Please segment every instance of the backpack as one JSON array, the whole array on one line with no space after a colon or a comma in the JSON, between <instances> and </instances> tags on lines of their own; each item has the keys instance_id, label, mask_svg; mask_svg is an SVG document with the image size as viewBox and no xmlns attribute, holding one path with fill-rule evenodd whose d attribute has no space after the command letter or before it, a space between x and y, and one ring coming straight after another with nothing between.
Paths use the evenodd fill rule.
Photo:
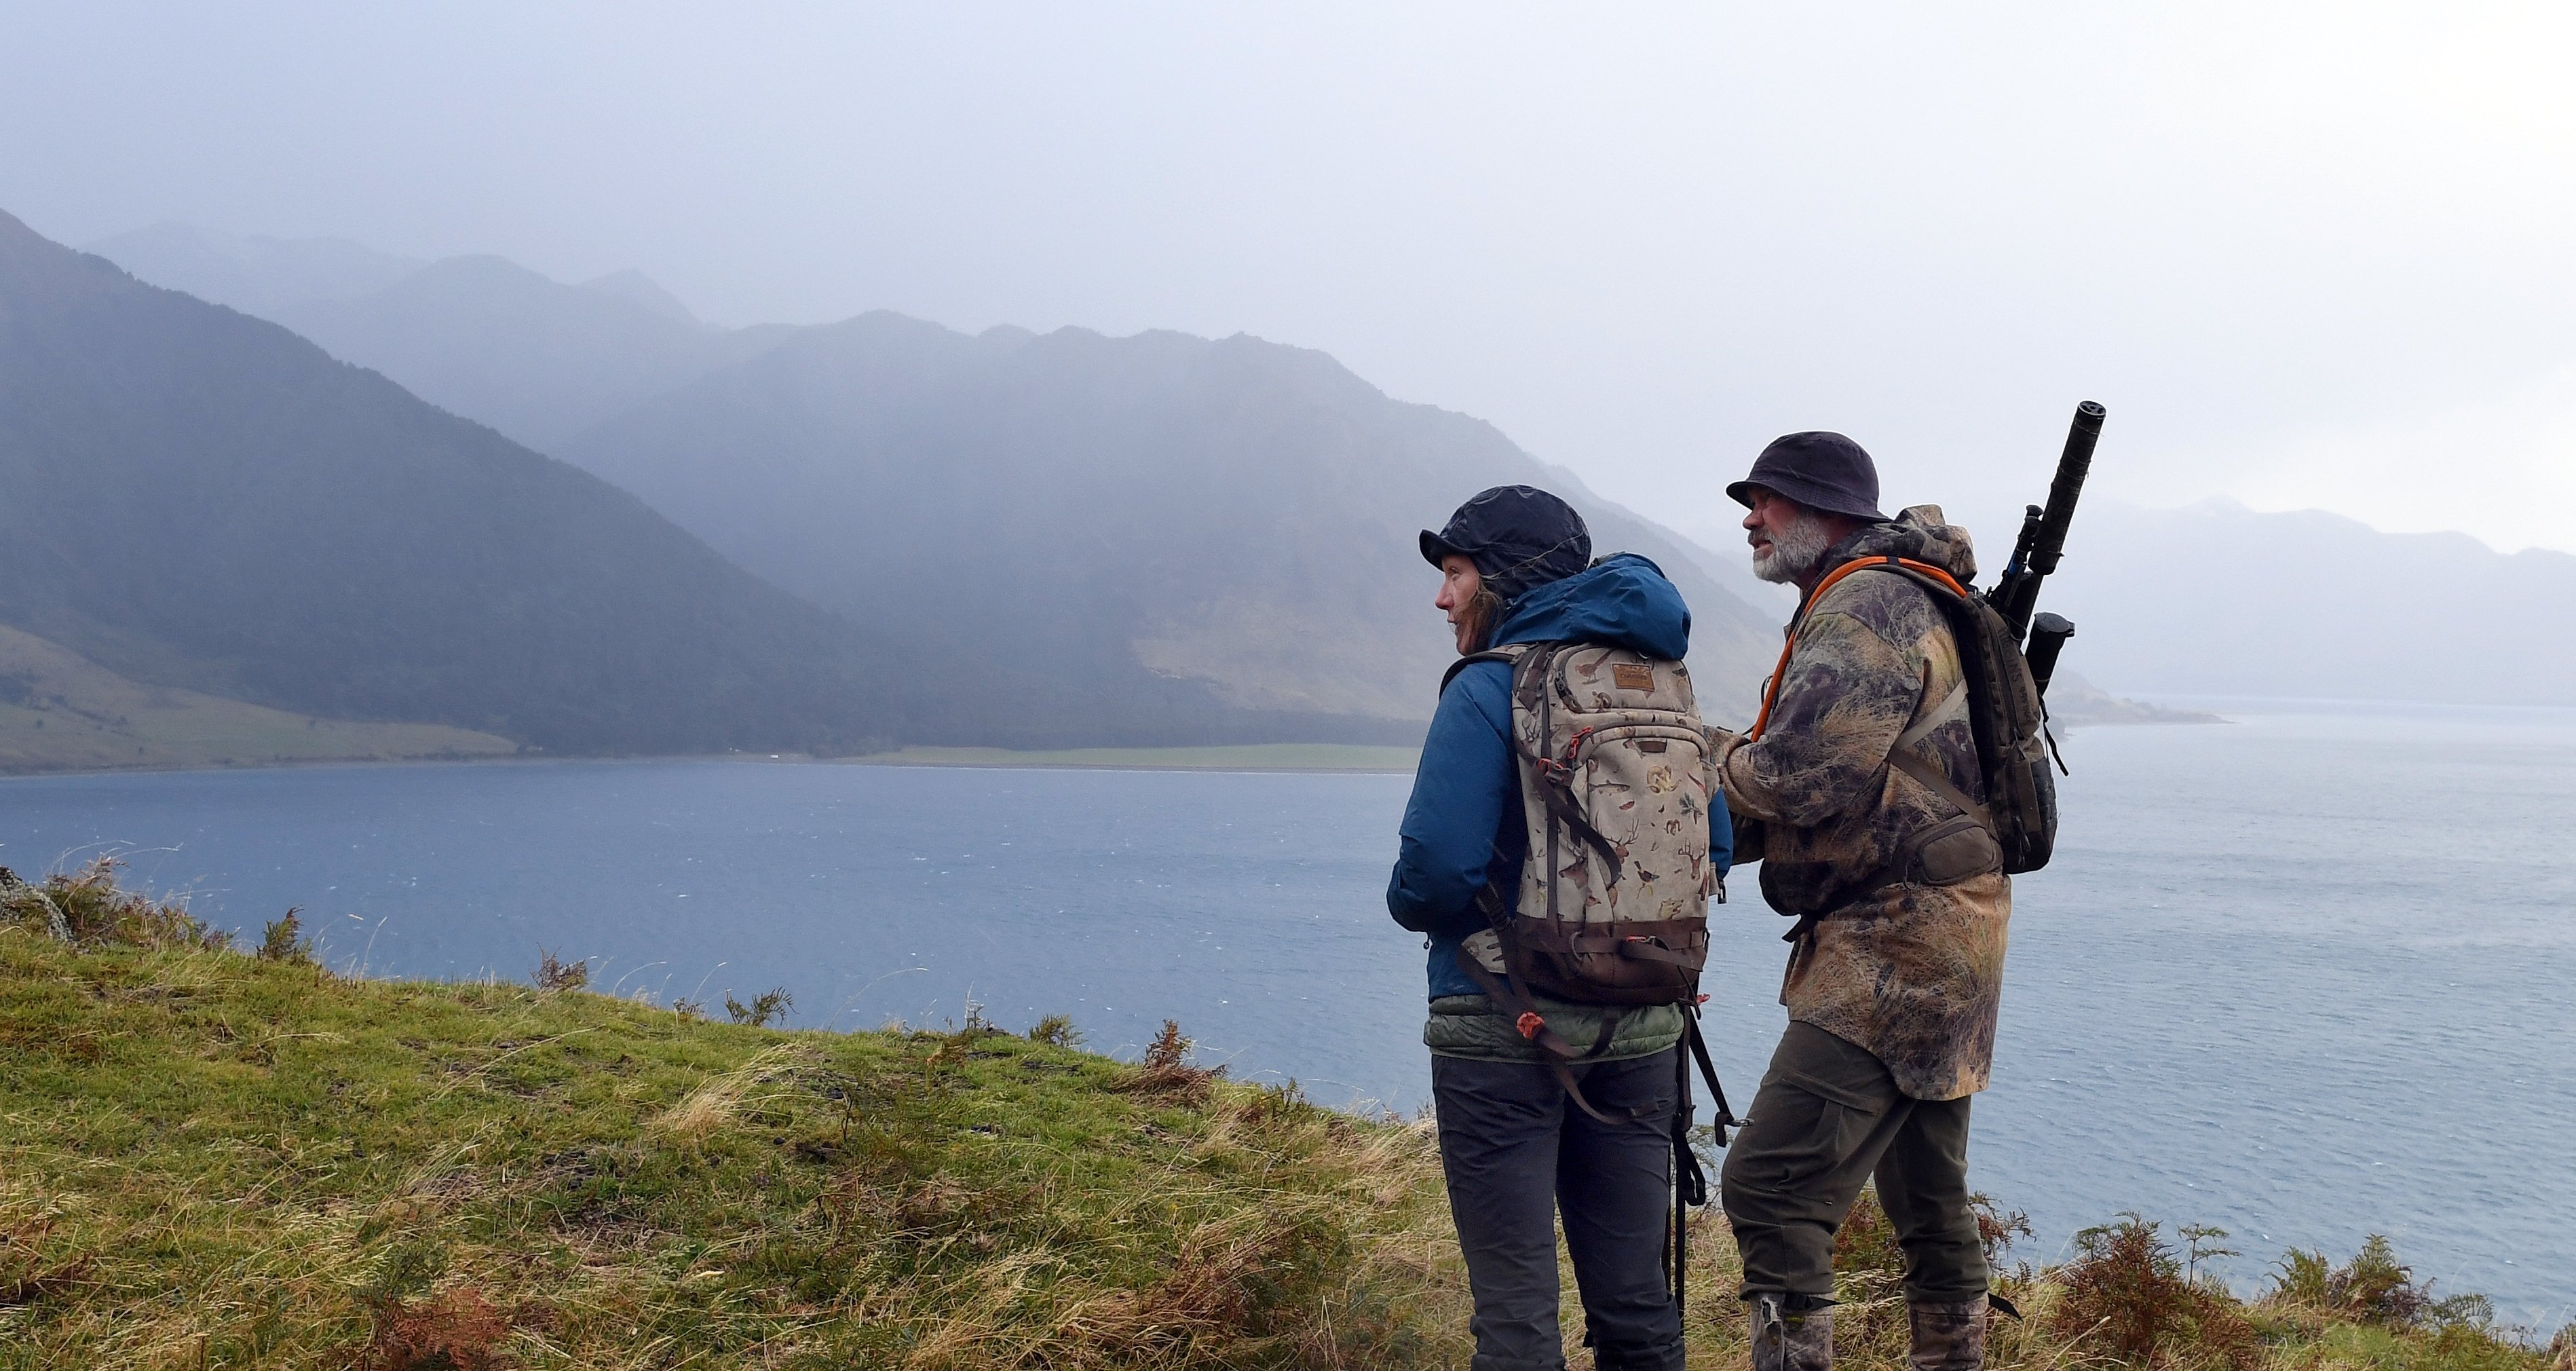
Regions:
<instances>
[{"instance_id":1,"label":"backpack","mask_svg":"<svg viewBox=\"0 0 2576 1371\"><path fill-rule=\"evenodd\" d=\"M1458 951L1460 965L1514 1021L1524 1036L1559 1057L1575 1061L1605 1049L1621 1015L1605 1014L1598 1040L1581 1050L1554 1037L1529 999L1532 992L1579 1004L1618 1007L1696 1003L1698 979L1707 955L1706 905L1721 883L1709 860L1709 797L1715 777L1685 666L1599 643L1516 643L1462 657L1449 674L1477 661L1504 661L1513 665L1511 728L1528 849L1514 891L1491 882L1477 900L1490 928L1470 936Z\"/></svg>"},{"instance_id":2,"label":"backpack","mask_svg":"<svg viewBox=\"0 0 2576 1371\"><path fill-rule=\"evenodd\" d=\"M1724 900L1723 876L1709 862L1713 757L1685 665L1602 644L1548 642L1505 645L1461 657L1443 678L1442 688L1471 662L1502 661L1513 666L1510 731L1528 846L1513 891L1491 881L1476 900L1490 927L1463 940L1456 961L1526 1039L1542 1050L1571 1102L1610 1126L1634 1122L1651 1110L1616 1118L1589 1102L1568 1067L1608 1048L1625 1007L1675 1004L1684 1008L1686 1056L1676 1047L1676 1100L1670 1125L1677 1183L1666 1270L1678 1308L1687 1235L1686 1207L1706 1204L1709 1187L1689 1140L1693 1113L1687 1072L1694 1058L1712 1093L1718 1146L1735 1124L1697 1020L1699 977L1708 955L1707 904ZM1548 1027L1530 992L1572 1003L1610 1007L1590 1045L1572 1045Z\"/></svg>"},{"instance_id":3,"label":"backpack","mask_svg":"<svg viewBox=\"0 0 2576 1371\"><path fill-rule=\"evenodd\" d=\"M1812 607L1844 576L1874 570L1900 575L1924 588L1950 626L1963 668L1960 686L1896 739L1887 762L1929 788L1958 813L1908 836L1872 886L1906 882L1947 884L1992 870L2011 875L2042 869L2051 858L2059 816L2042 700L2015 633L1982 596L1934 565L1893 556L1874 556L1843 563L1823 578L1805 602ZM1915 742L1964 710L1971 728L1988 798L1981 805L1913 751ZM1759 738L1769 717L1796 640L1791 633L1750 736Z\"/></svg>"}]
</instances>

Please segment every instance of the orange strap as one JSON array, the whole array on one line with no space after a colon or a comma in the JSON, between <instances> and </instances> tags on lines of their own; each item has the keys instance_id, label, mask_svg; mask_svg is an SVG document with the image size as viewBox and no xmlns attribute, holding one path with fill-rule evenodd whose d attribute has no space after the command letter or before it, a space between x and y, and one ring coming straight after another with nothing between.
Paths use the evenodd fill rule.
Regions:
<instances>
[{"instance_id":1,"label":"orange strap","mask_svg":"<svg viewBox=\"0 0 2576 1371\"><path fill-rule=\"evenodd\" d=\"M1884 567L1901 567L1931 577L1964 599L1968 592L1945 570L1922 562L1890 556L1848 561L1827 574L1806 598L1786 634L1783 650L1768 683L1756 722L1746 736L1748 741L1761 737L1770 718L1796 642L1797 632L1812 609L1830 588L1855 571Z\"/></svg>"}]
</instances>

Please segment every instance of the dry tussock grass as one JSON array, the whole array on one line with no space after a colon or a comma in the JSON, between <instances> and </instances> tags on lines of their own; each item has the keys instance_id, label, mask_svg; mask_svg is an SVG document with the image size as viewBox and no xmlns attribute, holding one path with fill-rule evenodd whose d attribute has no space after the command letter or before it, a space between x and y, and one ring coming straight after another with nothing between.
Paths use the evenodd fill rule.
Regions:
<instances>
[{"instance_id":1,"label":"dry tussock grass","mask_svg":"<svg viewBox=\"0 0 2576 1371\"><path fill-rule=\"evenodd\" d=\"M1186 1145L1199 1158L1248 1155L1307 1168L1297 1189L1264 1188L1259 1165L1188 1188L1132 1197L1106 1219L1110 1229L1144 1226L1152 1212L1176 1209L1213 1216L1189 1225L1152 1280L1130 1285L1099 1280L1103 1254L1074 1247L1025 1247L961 1270L945 1290L911 1289L911 1301L952 1311L918 1331L905 1371L965 1371L969 1368L1279 1367L1352 1368L1463 1362L1466 1299L1444 1208L1435 1203L1438 1157L1427 1127L1366 1127L1306 1104L1292 1092L1203 1082L1210 1093L1204 1129ZM880 1203L875 1212L900 1225L906 1212Z\"/></svg>"},{"instance_id":2,"label":"dry tussock grass","mask_svg":"<svg viewBox=\"0 0 2576 1371\"><path fill-rule=\"evenodd\" d=\"M374 1308L374 1328L360 1364L368 1371L495 1371L512 1363L502 1345L510 1333L509 1320L488 1299L470 1287L458 1286L418 1301L391 1300Z\"/></svg>"},{"instance_id":3,"label":"dry tussock grass","mask_svg":"<svg viewBox=\"0 0 2576 1371\"><path fill-rule=\"evenodd\" d=\"M191 916L182 900L157 900L119 886L116 875L125 863L111 855L96 856L75 872L49 874L40 885L27 883L0 867L0 920L87 946L115 945L179 951L218 951L230 946L230 935Z\"/></svg>"},{"instance_id":4,"label":"dry tussock grass","mask_svg":"<svg viewBox=\"0 0 2576 1371\"><path fill-rule=\"evenodd\" d=\"M784 1043L761 1051L736 1068L711 1077L653 1121L652 1128L670 1138L695 1141L733 1122L756 1086L777 1082L781 1073L798 1064L810 1062L811 1055L798 1044Z\"/></svg>"}]
</instances>

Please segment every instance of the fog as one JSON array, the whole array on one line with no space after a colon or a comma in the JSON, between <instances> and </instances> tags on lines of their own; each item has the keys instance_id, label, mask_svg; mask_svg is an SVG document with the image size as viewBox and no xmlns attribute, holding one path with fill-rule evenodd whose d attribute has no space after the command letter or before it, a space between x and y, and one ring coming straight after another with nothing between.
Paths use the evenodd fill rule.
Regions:
<instances>
[{"instance_id":1,"label":"fog","mask_svg":"<svg viewBox=\"0 0 2576 1371\"><path fill-rule=\"evenodd\" d=\"M1991 529L2039 490L2077 398L2110 406L2096 491L2151 506L2229 495L2260 509L2328 508L2392 530L2463 529L2500 548L2575 548L2576 266L2576 83L2565 80L2576 17L2538 7L2220 6L1390 7L1026 7L146 6L15 4L0 59L0 206L74 244L167 218L279 237L338 235L413 257L496 252L568 281L638 267L710 320L817 322L884 307L948 324L1246 333L1329 351L1392 394L1490 418L1523 446L1659 521L1715 540L1732 521L1718 489L1776 432L1839 427L1880 456L1892 503L1935 499Z\"/></svg>"}]
</instances>

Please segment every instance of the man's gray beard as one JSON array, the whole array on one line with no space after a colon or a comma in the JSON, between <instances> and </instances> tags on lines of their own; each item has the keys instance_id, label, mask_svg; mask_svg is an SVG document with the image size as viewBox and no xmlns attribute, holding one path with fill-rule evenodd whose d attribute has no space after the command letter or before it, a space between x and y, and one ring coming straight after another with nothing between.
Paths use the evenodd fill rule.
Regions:
<instances>
[{"instance_id":1,"label":"man's gray beard","mask_svg":"<svg viewBox=\"0 0 2576 1371\"><path fill-rule=\"evenodd\" d=\"M1751 570L1758 579L1773 583L1792 583L1815 568L1831 544L1829 530L1813 513L1802 511L1787 527L1773 530L1770 556L1765 557L1756 550Z\"/></svg>"}]
</instances>

